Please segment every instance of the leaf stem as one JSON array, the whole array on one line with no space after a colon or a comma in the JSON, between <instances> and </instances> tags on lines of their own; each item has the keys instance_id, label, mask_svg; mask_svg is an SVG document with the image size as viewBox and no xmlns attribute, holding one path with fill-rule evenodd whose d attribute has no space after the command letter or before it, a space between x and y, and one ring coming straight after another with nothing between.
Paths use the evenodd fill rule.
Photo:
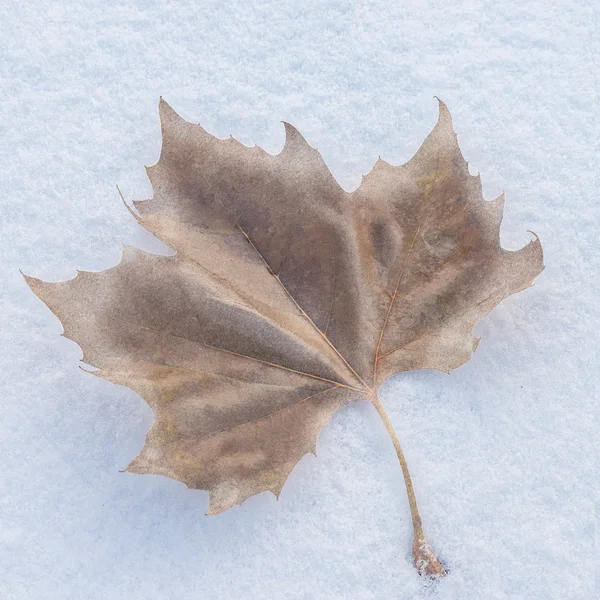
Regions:
<instances>
[{"instance_id":1,"label":"leaf stem","mask_svg":"<svg viewBox=\"0 0 600 600\"><path fill-rule=\"evenodd\" d=\"M375 393L370 399L383 422L393 443L402 470L409 503L413 526L414 538L412 551L415 566L419 574L432 578L438 578L446 575L447 571L431 549L424 535L422 523L418 508L413 485L407 463L398 438L391 422L383 406Z\"/></svg>"}]
</instances>

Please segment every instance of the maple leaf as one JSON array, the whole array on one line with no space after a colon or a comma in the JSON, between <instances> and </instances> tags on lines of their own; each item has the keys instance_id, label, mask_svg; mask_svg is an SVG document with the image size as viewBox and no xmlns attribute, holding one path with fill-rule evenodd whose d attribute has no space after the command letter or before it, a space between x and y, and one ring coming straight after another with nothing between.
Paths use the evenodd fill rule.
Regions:
<instances>
[{"instance_id":1,"label":"maple leaf","mask_svg":"<svg viewBox=\"0 0 600 600\"><path fill-rule=\"evenodd\" d=\"M399 442L375 392L389 374L416 369L437 369L448 372L467 361L479 343L472 333L473 326L505 297L529 286L543 268L542 248L537 238L519 251L504 251L498 240L504 200L484 201L479 176L472 176L461 153L446 105L440 102L438 122L414 157L403 166L393 166L379 159L356 191L348 193L339 186L320 156L291 125L285 123L286 143L277 156L231 139L218 140L198 125L184 121L161 99L162 152L158 163L147 170L153 189L153 199L134 202L138 222L176 250L175 256L156 255L128 246L118 266L99 273L81 272L69 282L50 283L27 277L28 284L62 322L65 336L81 345L84 362L99 368L93 374L137 391L152 407L155 419L140 453L127 468L129 472L162 474L210 493L209 514L219 513L266 489L278 495L290 472L304 454L315 451L316 436L337 409L354 400L369 399L380 414L394 443L406 482L414 528L413 558L421 575L440 576L446 572L425 539L409 472Z\"/></svg>"}]
</instances>

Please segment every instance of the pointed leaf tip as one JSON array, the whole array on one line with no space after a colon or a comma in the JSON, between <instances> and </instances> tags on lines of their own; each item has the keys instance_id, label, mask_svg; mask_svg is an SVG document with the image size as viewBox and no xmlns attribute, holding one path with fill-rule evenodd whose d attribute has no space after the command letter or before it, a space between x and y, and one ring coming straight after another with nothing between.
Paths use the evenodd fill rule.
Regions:
<instances>
[{"instance_id":1,"label":"pointed leaf tip","mask_svg":"<svg viewBox=\"0 0 600 600\"><path fill-rule=\"evenodd\" d=\"M281 121L285 128L285 136L286 136L283 150L294 148L298 148L302 146L310 147L302 135L294 126L289 123L285 121Z\"/></svg>"},{"instance_id":2,"label":"pointed leaf tip","mask_svg":"<svg viewBox=\"0 0 600 600\"><path fill-rule=\"evenodd\" d=\"M185 121L161 96L160 99L158 108L159 112L159 117L163 131L164 132L165 125L169 122Z\"/></svg>"},{"instance_id":3,"label":"pointed leaf tip","mask_svg":"<svg viewBox=\"0 0 600 600\"><path fill-rule=\"evenodd\" d=\"M33 286L37 285L35 284L42 282L39 279L28 275L25 273L20 269L19 270L27 285L33 290Z\"/></svg>"},{"instance_id":4,"label":"pointed leaf tip","mask_svg":"<svg viewBox=\"0 0 600 600\"><path fill-rule=\"evenodd\" d=\"M438 125L444 125L448 126L452 129L452 118L449 110L446 104L438 97L434 96L438 102L438 108L439 112L438 117Z\"/></svg>"}]
</instances>

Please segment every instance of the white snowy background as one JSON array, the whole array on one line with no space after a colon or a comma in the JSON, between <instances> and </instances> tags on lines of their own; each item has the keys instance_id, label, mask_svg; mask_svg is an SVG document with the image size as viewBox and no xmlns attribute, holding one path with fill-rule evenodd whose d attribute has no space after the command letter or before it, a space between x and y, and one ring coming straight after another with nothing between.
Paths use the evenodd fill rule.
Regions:
<instances>
[{"instance_id":1,"label":"white snowy background","mask_svg":"<svg viewBox=\"0 0 600 600\"><path fill-rule=\"evenodd\" d=\"M416 599L594 600L595 592L597 489L599 342L599 202L596 191L598 14L593 1L317 2L313 1L213 2L3 1L0 19L0 596L3 600ZM487 199L507 193L502 236L504 247L519 248L536 232L542 239L547 267L534 287L505 301L474 330L483 340L471 361L450 375L429 371L394 376L383 388L382 399L401 438L412 471L427 535L451 572L447 578L431 586L418 577L410 562L411 528L405 491L393 447L373 407L363 402L341 410L319 436L317 457L307 455L292 473L279 501L266 492L219 516L206 517L207 495L168 478L119 473L138 452L152 420L150 408L133 392L80 371L80 347L60 336L61 324L28 289L18 270L48 280L68 280L80 270L100 270L117 264L123 243L160 251L160 245L137 225L117 197L116 182L130 201L152 195L143 167L157 161L161 143L156 105L161 95L188 120L199 122L212 133L277 152L284 143L283 119L292 122L321 153L345 190L354 189L379 156L397 165L408 160L437 120L436 94L449 105L463 152L474 173L480 170Z\"/></svg>"}]
</instances>

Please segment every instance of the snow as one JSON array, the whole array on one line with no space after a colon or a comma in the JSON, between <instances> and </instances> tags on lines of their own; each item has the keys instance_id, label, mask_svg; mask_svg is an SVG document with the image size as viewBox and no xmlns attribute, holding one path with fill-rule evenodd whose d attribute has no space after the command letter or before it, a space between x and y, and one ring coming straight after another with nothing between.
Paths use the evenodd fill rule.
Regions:
<instances>
[{"instance_id":1,"label":"snow","mask_svg":"<svg viewBox=\"0 0 600 600\"><path fill-rule=\"evenodd\" d=\"M0 340L0 596L4 599L384 599L594 599L595 571L600 566L595 521L600 503L596 457L598 453L599 207L596 195L598 14L592 1L344 2L337 1L139 2L6 1L0 19L0 79L3 96L0 118ZM18 270L48 280L65 280L81 270L99 270L117 264L124 242L155 250L158 244L136 224L119 199L116 182L128 200L150 197L151 189L142 166L156 162L161 144L156 105L161 94L185 117L215 133L275 152L283 145L283 120L290 121L317 147L344 188L353 189L379 156L397 165L410 157L437 119L436 94L448 103L465 157L482 176L486 198L507 193L502 238L506 248L521 247L535 231L542 239L547 267L535 286L505 301L474 330L483 340L471 361L449 375L427 371L396 376L386 383L381 396L402 442L413 475L428 540L450 570L447 578L430 585L419 578L410 561L411 536L408 504L393 447L375 410L365 401L339 411L318 439L318 457L305 456L288 480L279 501L266 492L221 515L207 518L207 495L166 478L119 473L139 450L152 419L150 409L136 393L80 371L80 348L60 335L61 325L26 286Z\"/></svg>"}]
</instances>

